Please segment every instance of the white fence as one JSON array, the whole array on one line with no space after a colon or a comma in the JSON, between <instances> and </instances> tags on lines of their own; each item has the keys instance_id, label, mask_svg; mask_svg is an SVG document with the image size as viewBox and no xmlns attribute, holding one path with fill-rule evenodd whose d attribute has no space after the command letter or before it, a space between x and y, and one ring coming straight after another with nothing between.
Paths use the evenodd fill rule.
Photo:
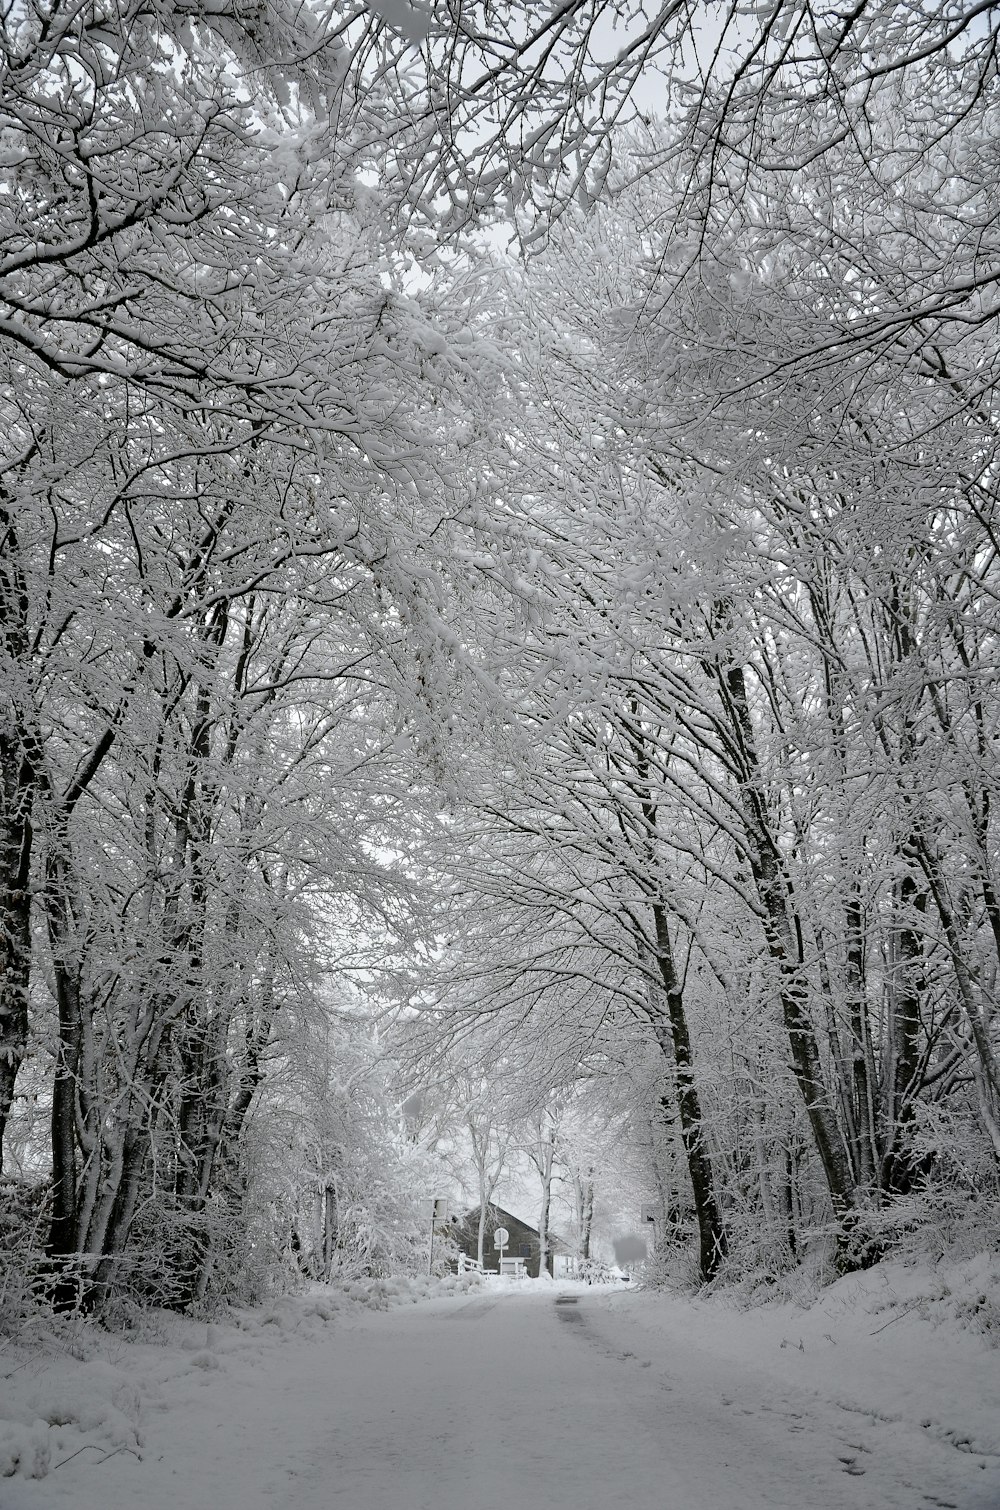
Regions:
<instances>
[{"instance_id":1,"label":"white fence","mask_svg":"<svg viewBox=\"0 0 1000 1510\"><path fill-rule=\"evenodd\" d=\"M499 1261L499 1277L526 1278L526 1260L521 1257L501 1257ZM477 1260L460 1253L457 1257L457 1271L459 1275L468 1272L473 1272L481 1275L485 1278L498 1278L497 1271L487 1269Z\"/></svg>"}]
</instances>

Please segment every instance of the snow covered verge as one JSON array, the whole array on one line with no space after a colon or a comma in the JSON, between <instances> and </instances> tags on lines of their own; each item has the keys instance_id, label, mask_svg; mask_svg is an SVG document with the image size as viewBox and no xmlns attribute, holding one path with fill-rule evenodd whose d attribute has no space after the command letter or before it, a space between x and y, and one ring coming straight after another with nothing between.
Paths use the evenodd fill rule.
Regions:
<instances>
[{"instance_id":1,"label":"snow covered verge","mask_svg":"<svg viewBox=\"0 0 1000 1510\"><path fill-rule=\"evenodd\" d=\"M17 1339L0 1343L0 1479L41 1479L51 1474L67 1481L82 1469L126 1452L141 1461L155 1432L148 1424L189 1393L193 1377L207 1383L224 1369L225 1362L254 1367L275 1350L324 1340L332 1324L368 1310L384 1310L424 1298L466 1293L484 1283L478 1276L353 1280L341 1286L313 1285L305 1294L284 1296L254 1310L230 1311L226 1318L207 1323L165 1312L150 1313L126 1336L110 1333L78 1318L60 1320L47 1317ZM0 1484L0 1510L9 1503Z\"/></svg>"},{"instance_id":2,"label":"snow covered verge","mask_svg":"<svg viewBox=\"0 0 1000 1510\"><path fill-rule=\"evenodd\" d=\"M841 1441L841 1460L848 1475L866 1475L869 1495L881 1470L886 1482L886 1504L896 1503L889 1490L902 1466L925 1475L921 1504L1000 1507L1000 1254L981 1254L961 1261L930 1263L887 1261L795 1300L785 1297L749 1307L732 1291L687 1298L655 1289L619 1291L600 1297L590 1324L606 1347L646 1368L668 1358L681 1369L693 1396L718 1386L737 1408L753 1395L758 1409L798 1422L796 1430Z\"/></svg>"}]
</instances>

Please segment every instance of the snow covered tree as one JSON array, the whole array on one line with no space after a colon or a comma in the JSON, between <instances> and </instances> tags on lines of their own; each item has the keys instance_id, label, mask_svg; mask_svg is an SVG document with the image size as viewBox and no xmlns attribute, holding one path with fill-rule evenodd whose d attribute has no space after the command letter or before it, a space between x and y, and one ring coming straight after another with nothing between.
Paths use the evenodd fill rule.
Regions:
<instances>
[{"instance_id":1,"label":"snow covered tree","mask_svg":"<svg viewBox=\"0 0 1000 1510\"><path fill-rule=\"evenodd\" d=\"M373 855L405 852L401 830L389 837L417 764L431 753L428 667L444 638L433 604L450 514L465 500L479 374L494 358L460 339L472 289L416 301L401 294L384 201L362 184L370 153L347 130L380 95L344 69L339 26L275 7L250 29L228 12L84 10L72 19L30 8L6 19L5 54L18 76L4 100L7 204L2 263L5 464L0 581L4 710L0 899L0 1130L6 1124L28 1042L53 1052L51 1257L85 1267L98 1297L119 1269L139 1203L169 1217L173 1300L190 1300L205 1278L204 1220L217 1177L236 1152L305 938L317 938L325 906L349 904L407 929L405 889ZM44 970L32 973L32 908L45 931ZM375 23L358 11L359 35Z\"/></svg>"}]
</instances>

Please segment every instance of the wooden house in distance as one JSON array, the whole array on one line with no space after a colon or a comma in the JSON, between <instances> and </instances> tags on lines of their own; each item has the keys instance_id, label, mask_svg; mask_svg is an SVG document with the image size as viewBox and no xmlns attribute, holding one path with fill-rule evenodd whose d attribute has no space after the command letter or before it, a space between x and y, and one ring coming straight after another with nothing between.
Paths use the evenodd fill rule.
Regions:
<instances>
[{"instance_id":1,"label":"wooden house in distance","mask_svg":"<svg viewBox=\"0 0 1000 1510\"><path fill-rule=\"evenodd\" d=\"M540 1239L538 1231L507 1210L491 1204L487 1208L484 1250L484 1271L499 1273L499 1250L495 1247L494 1234L498 1228L505 1228L510 1235L504 1249L504 1257L524 1259L526 1275L535 1278L539 1277ZM464 1214L460 1221L449 1229L449 1234L464 1254L471 1259L478 1258L478 1233L480 1208L477 1206ZM565 1273L572 1260L571 1249L550 1229L547 1241L547 1272L555 1278Z\"/></svg>"}]
</instances>

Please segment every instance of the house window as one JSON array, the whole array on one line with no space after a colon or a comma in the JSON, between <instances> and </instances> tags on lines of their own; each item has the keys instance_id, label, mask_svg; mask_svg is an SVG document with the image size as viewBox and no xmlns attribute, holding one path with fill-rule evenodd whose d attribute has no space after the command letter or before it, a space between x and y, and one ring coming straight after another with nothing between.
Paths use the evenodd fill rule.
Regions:
<instances>
[{"instance_id":1,"label":"house window","mask_svg":"<svg viewBox=\"0 0 1000 1510\"><path fill-rule=\"evenodd\" d=\"M531 1247L530 1243L520 1243L518 1252L520 1257L527 1259L531 1257Z\"/></svg>"}]
</instances>

